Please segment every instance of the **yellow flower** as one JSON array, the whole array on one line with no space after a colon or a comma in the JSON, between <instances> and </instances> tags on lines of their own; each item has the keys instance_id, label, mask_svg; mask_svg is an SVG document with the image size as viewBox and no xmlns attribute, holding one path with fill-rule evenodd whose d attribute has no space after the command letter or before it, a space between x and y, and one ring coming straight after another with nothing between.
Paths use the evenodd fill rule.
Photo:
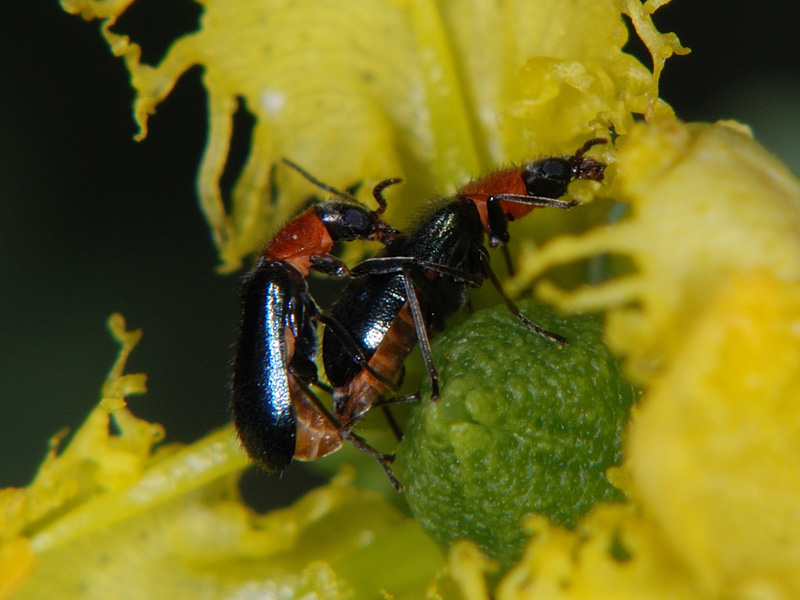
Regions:
<instances>
[{"instance_id":1,"label":"yellow flower","mask_svg":"<svg viewBox=\"0 0 800 600\"><path fill-rule=\"evenodd\" d=\"M237 268L314 189L278 162L288 156L336 187L402 174L408 185L390 197L389 221L400 221L429 195L449 193L465 179L532 155L571 152L587 139L616 131L618 142L601 150L610 165L601 195L629 205L621 220L606 224L603 201L587 207L579 227L570 214L528 218L513 229L522 242L514 290L530 288L565 311L604 311L607 341L644 392L629 431L624 465L612 474L629 501L595 508L570 532L534 517L525 557L493 589L494 565L467 542L455 544L444 559L414 521L379 494L356 487L348 470L287 509L256 516L239 500L235 475L248 464L229 427L186 447L160 446L162 428L133 417L123 397L144 391L144 376L123 374L124 362L139 337L113 316L110 325L123 350L103 389L103 400L63 450L58 439L30 487L0 491L0 597L118 597L123 589L133 597L376 597L382 592L398 597L534 598L792 598L800 595L800 367L800 183L738 126L679 123L658 96L658 75L670 54L685 52L674 36L657 33L648 15L664 2L528 1L493 3L422 0L285 1L281 0L204 0L201 29L176 41L158 66L141 64L139 47L111 27L132 0L61 0L66 11L103 19L102 34L130 71L136 94L134 116L145 136L149 116L187 68L202 64L209 101L209 142L198 173L198 195L225 271ZM241 106L255 115L251 152L226 207L220 192L235 111ZM535 280L554 265L611 254L630 262L628 273L590 285L578 268L558 275L558 283ZM621 50L628 36L620 12L626 13L653 56L654 74ZM588 202L598 186L582 181L569 192ZM532 242L568 232L535 249Z\"/></svg>"},{"instance_id":2,"label":"yellow flower","mask_svg":"<svg viewBox=\"0 0 800 600\"><path fill-rule=\"evenodd\" d=\"M200 30L176 40L158 66L140 63L140 46L112 30L117 18L132 1L61 0L65 9L87 18L104 18L102 32L115 54L124 58L136 93L133 112L143 138L147 132L147 120L181 75L193 65L203 65L209 106L209 140L197 175L200 205L211 228L225 270L239 268L242 258L258 249L274 225L291 215L302 198L315 190L293 173L276 172L279 202L268 202L272 166L284 156L300 162L320 179L337 185L401 174L408 180L402 204L390 206L389 216L404 215L423 198L449 191L455 184L499 164L557 148L570 152L593 133L604 133L611 122L621 134L632 124L631 112L669 113L669 108L657 99L657 80L637 60L621 51L628 35L616 4L581 1L566 7L555 1L509 2L500 6L426 0L379 0L292 2L253 0L205 0ZM227 157L235 112L240 103L256 117L250 154L233 191L231 208L225 208L218 185ZM641 7L633 0L626 9L658 50L658 63L678 46L674 37L658 38Z\"/></svg>"},{"instance_id":3,"label":"yellow flower","mask_svg":"<svg viewBox=\"0 0 800 600\"><path fill-rule=\"evenodd\" d=\"M114 314L108 325L121 346L120 355L103 387L103 399L62 452L57 452L58 438L33 483L25 488L0 491L0 588L4 598L21 586L14 598L119 597L123 590L141 598L197 597L221 598L244 594L296 596L312 593L332 599L354 592L364 597L380 587L390 587L399 593L423 587L439 563L439 552L412 520L389 505L376 493L355 488L347 471L326 486L310 493L291 507L259 516L244 505L238 493L235 474L249 464L230 427L212 433L192 445L152 447L164 436L161 427L135 418L125 406L123 396L145 392L143 375L123 375L126 358L141 336L141 331L127 332L123 318ZM392 572L383 567L399 555L412 554L411 571Z\"/></svg>"},{"instance_id":4,"label":"yellow flower","mask_svg":"<svg viewBox=\"0 0 800 600\"><path fill-rule=\"evenodd\" d=\"M528 554L507 580L499 597L574 598L614 597L619 598L795 598L800 592L800 436L800 182L781 164L761 148L740 126L663 122L637 126L619 147L615 197L630 204L628 219L575 238L560 238L526 261L520 283L556 263L604 253L625 254L635 263L635 273L566 293L543 281L541 294L570 310L593 308L606 311L608 342L624 357L629 373L647 388L632 421L620 483L637 507L601 507L587 517L576 532L559 531L538 520ZM614 544L624 550L624 560L607 551Z\"/></svg>"}]
</instances>

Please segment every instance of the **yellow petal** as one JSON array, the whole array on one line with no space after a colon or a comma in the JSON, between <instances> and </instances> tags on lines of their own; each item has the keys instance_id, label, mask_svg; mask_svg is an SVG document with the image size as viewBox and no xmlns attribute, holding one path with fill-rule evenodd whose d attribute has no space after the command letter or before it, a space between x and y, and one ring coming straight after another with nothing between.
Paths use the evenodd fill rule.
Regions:
<instances>
[{"instance_id":1,"label":"yellow petal","mask_svg":"<svg viewBox=\"0 0 800 600\"><path fill-rule=\"evenodd\" d=\"M413 522L390 507L376 493L355 489L344 476L314 491L290 507L257 516L241 502L229 477L158 504L150 504L140 512L87 531L67 541L35 552L39 564L13 598L116 598L124 596L139 598L194 598L269 597L376 598L382 589L401 595L416 589L420 593L438 563L438 551ZM403 570L396 559L412 553L417 560L415 574Z\"/></svg>"},{"instance_id":2,"label":"yellow petal","mask_svg":"<svg viewBox=\"0 0 800 600\"><path fill-rule=\"evenodd\" d=\"M781 280L800 281L800 183L789 170L740 129L725 125L685 124L668 120L636 127L620 146L615 183L616 198L630 204L627 217L615 224L593 230L583 236L559 238L539 252L523 258L517 285L526 285L534 276L555 264L608 253L631 257L636 273L601 284L566 293L546 284L538 289L543 296L570 310L608 310L606 334L611 347L626 357L629 375L645 383L680 349L710 303L733 276L755 269L767 269Z\"/></svg>"},{"instance_id":3,"label":"yellow petal","mask_svg":"<svg viewBox=\"0 0 800 600\"><path fill-rule=\"evenodd\" d=\"M626 456L630 479L624 486L645 519L643 524L660 546L652 551L672 556L692 597L795 598L800 592L800 530L800 435L800 207L800 184L789 170L757 144L743 127L732 124L683 124L667 119L637 126L620 144L618 161L611 170L612 192L630 205L623 219L580 236L560 238L525 260L519 282L525 282L552 265L608 253L629 257L634 272L601 284L565 291L545 282L537 290L569 310L606 310L608 341L626 358L628 370L647 388L631 429ZM577 539L565 533L562 546Z\"/></svg>"},{"instance_id":4,"label":"yellow petal","mask_svg":"<svg viewBox=\"0 0 800 600\"><path fill-rule=\"evenodd\" d=\"M544 152L571 152L588 137L605 133L611 124L622 134L633 124L632 113L669 114L670 110L657 96L658 76L622 50L628 36L618 4L591 0L488 3L465 0L438 2L431 0L369 0L294 2L279 0L204 0L200 30L177 39L157 66L140 63L141 47L111 28L131 1L61 0L65 9L88 18L105 18L101 31L115 54L125 59L135 91L134 115L141 128L139 140L146 135L148 118L189 67L202 65L209 109L208 144L197 176L200 205L211 228L224 270L238 268L243 257L257 249L279 222L286 220L309 194L320 192L278 162L283 157L294 159L324 182L343 187L361 180L372 182L401 174L408 182L389 205L389 219L407 215L428 196L451 192L457 184L508 161L517 161ZM229 207L223 200L219 182L226 166L236 109L249 111L254 117L250 152L232 191ZM658 65L672 52L685 52L673 37L660 35L636 1L624 8L644 34Z\"/></svg>"},{"instance_id":5,"label":"yellow petal","mask_svg":"<svg viewBox=\"0 0 800 600\"><path fill-rule=\"evenodd\" d=\"M643 502L661 524L666 538L696 574L706 590L721 597L800 598L800 394L800 283L781 281L773 271L759 270L735 278L705 312L705 317L689 333L684 348L666 373L653 384L631 429L628 456L630 468Z\"/></svg>"},{"instance_id":6,"label":"yellow petal","mask_svg":"<svg viewBox=\"0 0 800 600\"><path fill-rule=\"evenodd\" d=\"M600 506L590 513L573 532L550 524L543 518L532 519L530 526L534 534L520 563L499 584L497 597L501 600L591 600L611 598L615 600L669 600L699 598L701 590L694 584L690 574L671 551L665 547L659 530L633 507L617 504Z\"/></svg>"},{"instance_id":7,"label":"yellow petal","mask_svg":"<svg viewBox=\"0 0 800 600\"><path fill-rule=\"evenodd\" d=\"M29 539L21 537L0 540L0 598L10 598L33 571L35 567L35 558ZM8 492L18 490L4 490L0 493L1 497ZM5 499L0 499L0 506L5 504ZM0 526L0 532L4 527Z\"/></svg>"},{"instance_id":8,"label":"yellow petal","mask_svg":"<svg viewBox=\"0 0 800 600\"><path fill-rule=\"evenodd\" d=\"M70 598L113 598L125 595L138 598L202 597L207 598L316 594L319 598L373 597L382 590L411 597L421 592L441 561L439 551L411 518L399 513L378 494L352 486L352 472L335 477L331 484L314 490L288 508L257 516L239 497L235 476L249 463L231 426L223 428L188 446L153 448L163 435L163 428L135 418L125 406L124 397L105 397L61 452L59 437L30 487L0 491L0 598ZM122 349L103 387L105 393L143 393L143 377L124 374L125 361L142 333L126 331L123 318L116 314L108 322ZM407 563L398 558L413 556Z\"/></svg>"}]
</instances>

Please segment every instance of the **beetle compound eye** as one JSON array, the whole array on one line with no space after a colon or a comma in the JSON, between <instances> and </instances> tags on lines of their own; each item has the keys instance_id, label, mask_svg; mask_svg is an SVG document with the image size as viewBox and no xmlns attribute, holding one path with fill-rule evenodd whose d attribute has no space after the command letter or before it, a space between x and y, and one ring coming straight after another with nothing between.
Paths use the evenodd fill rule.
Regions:
<instances>
[{"instance_id":1,"label":"beetle compound eye","mask_svg":"<svg viewBox=\"0 0 800 600\"><path fill-rule=\"evenodd\" d=\"M349 241L359 238L368 238L374 227L372 214L361 206L337 202L328 202L317 205L316 209L320 219L333 239L339 241Z\"/></svg>"},{"instance_id":2,"label":"beetle compound eye","mask_svg":"<svg viewBox=\"0 0 800 600\"><path fill-rule=\"evenodd\" d=\"M571 169L568 163L560 159L548 159L543 161L531 163L521 175L528 195L537 197L558 198L565 194L567 185L571 179Z\"/></svg>"},{"instance_id":3,"label":"beetle compound eye","mask_svg":"<svg viewBox=\"0 0 800 600\"><path fill-rule=\"evenodd\" d=\"M544 162L542 166L542 174L548 178L558 180L567 180L570 178L571 172L568 165L562 161L557 159L551 159Z\"/></svg>"},{"instance_id":4,"label":"beetle compound eye","mask_svg":"<svg viewBox=\"0 0 800 600\"><path fill-rule=\"evenodd\" d=\"M353 208L346 211L344 215L344 222L345 226L356 232L362 232L367 231L370 227L370 221L367 215L361 210Z\"/></svg>"}]
</instances>

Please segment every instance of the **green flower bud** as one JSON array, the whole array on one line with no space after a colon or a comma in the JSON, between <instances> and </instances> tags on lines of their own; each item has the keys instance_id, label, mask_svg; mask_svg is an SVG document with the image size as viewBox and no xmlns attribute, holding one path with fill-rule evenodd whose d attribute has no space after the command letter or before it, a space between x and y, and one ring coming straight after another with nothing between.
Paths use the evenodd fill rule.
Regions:
<instances>
[{"instance_id":1,"label":"green flower bud","mask_svg":"<svg viewBox=\"0 0 800 600\"><path fill-rule=\"evenodd\" d=\"M428 393L410 420L397 455L397 466L411 510L432 538L445 547L460 538L471 539L507 567L518 559L527 536L522 526L527 515L542 514L553 522L570 527L598 502L621 500L623 494L606 479L606 469L620 462L623 435L637 391L622 377L617 362L603 343L600 319L593 316L558 317L551 309L528 301L520 304L523 313L539 325L568 339L564 347L531 332L503 306L479 312L437 338L433 354L444 384L440 400L431 402Z\"/></svg>"}]
</instances>

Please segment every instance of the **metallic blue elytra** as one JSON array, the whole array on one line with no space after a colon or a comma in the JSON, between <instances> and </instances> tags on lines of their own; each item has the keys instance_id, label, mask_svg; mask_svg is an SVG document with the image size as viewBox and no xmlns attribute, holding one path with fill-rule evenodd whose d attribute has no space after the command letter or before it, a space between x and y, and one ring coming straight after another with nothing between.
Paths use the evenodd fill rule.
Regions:
<instances>
[{"instance_id":1,"label":"metallic blue elytra","mask_svg":"<svg viewBox=\"0 0 800 600\"><path fill-rule=\"evenodd\" d=\"M313 321L314 307L308 299L305 280L293 267L282 262L262 261L246 276L241 293L242 312L237 351L234 366L232 407L234 422L244 446L251 458L271 472L282 472L290 463L294 454L296 439L296 418L292 402L293 395L300 393L289 367L295 363L302 369L304 363L313 361L313 356L302 354L316 347ZM300 334L313 337L302 344L294 344ZM287 332L293 337L287 340Z\"/></svg>"},{"instance_id":2,"label":"metallic blue elytra","mask_svg":"<svg viewBox=\"0 0 800 600\"><path fill-rule=\"evenodd\" d=\"M334 387L334 415L345 428L359 419L380 401L387 384L396 377L415 342L419 342L431 382L432 398L438 398L438 377L430 350L429 337L441 331L447 319L465 303L467 287L480 285L488 278L497 289L512 313L532 331L560 344L566 342L561 336L544 330L527 319L504 292L490 265L483 238L488 234L490 247L508 243L507 222L538 207L569 209L578 203L558 199L566 193L569 182L577 179L602 181L606 165L583 155L593 146L607 141L597 138L588 141L572 156L548 157L497 172L464 185L454 197L437 199L379 254L355 267L352 272L356 277L350 280L329 312L330 317L344 327L349 338L359 343L359 355L369 360L365 367L341 341L346 337L326 326L322 355L327 377Z\"/></svg>"}]
</instances>

